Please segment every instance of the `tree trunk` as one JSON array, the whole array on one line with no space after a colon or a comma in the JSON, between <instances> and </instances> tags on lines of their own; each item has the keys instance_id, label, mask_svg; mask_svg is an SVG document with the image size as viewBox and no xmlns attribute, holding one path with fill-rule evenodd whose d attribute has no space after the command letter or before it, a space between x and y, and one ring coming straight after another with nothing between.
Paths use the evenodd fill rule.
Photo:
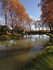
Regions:
<instances>
[{"instance_id":1,"label":"tree trunk","mask_svg":"<svg viewBox=\"0 0 53 70\"><path fill-rule=\"evenodd\" d=\"M8 33L7 24L7 14L5 14L5 18L6 30L6 35Z\"/></svg>"},{"instance_id":2,"label":"tree trunk","mask_svg":"<svg viewBox=\"0 0 53 70\"><path fill-rule=\"evenodd\" d=\"M12 15L11 13L11 18L12 24L11 22L12 30L12 35L13 33L13 20Z\"/></svg>"},{"instance_id":3,"label":"tree trunk","mask_svg":"<svg viewBox=\"0 0 53 70\"><path fill-rule=\"evenodd\" d=\"M30 33L31 31L31 25L29 23L30 29Z\"/></svg>"},{"instance_id":4,"label":"tree trunk","mask_svg":"<svg viewBox=\"0 0 53 70\"><path fill-rule=\"evenodd\" d=\"M50 30L50 32L52 32L51 23L49 26Z\"/></svg>"}]
</instances>

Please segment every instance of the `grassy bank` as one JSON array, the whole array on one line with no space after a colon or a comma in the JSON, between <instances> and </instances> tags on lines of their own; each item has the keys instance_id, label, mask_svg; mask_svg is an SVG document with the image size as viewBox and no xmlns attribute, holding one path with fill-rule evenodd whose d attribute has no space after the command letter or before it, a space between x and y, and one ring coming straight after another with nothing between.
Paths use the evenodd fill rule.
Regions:
<instances>
[{"instance_id":1,"label":"grassy bank","mask_svg":"<svg viewBox=\"0 0 53 70\"><path fill-rule=\"evenodd\" d=\"M0 40L8 40L15 39L19 39L19 38L24 36L21 34L9 34L5 35L0 35Z\"/></svg>"},{"instance_id":2,"label":"grassy bank","mask_svg":"<svg viewBox=\"0 0 53 70\"><path fill-rule=\"evenodd\" d=\"M48 42L48 46L43 50L36 56L33 58L35 59L33 59L29 62L27 62L29 63L24 66L24 70L53 70L53 34L47 34L51 36L51 40L49 44Z\"/></svg>"}]
</instances>

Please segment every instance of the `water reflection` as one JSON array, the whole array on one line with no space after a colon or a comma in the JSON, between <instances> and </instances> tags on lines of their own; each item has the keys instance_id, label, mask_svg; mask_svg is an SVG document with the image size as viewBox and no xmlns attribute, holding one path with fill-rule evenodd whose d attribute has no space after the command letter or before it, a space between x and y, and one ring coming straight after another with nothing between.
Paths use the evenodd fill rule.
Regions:
<instances>
[{"instance_id":1,"label":"water reflection","mask_svg":"<svg viewBox=\"0 0 53 70\"><path fill-rule=\"evenodd\" d=\"M48 43L48 42L50 39L50 37L46 35L33 35L35 36L31 35L31 43L35 46L43 46Z\"/></svg>"},{"instance_id":2,"label":"water reflection","mask_svg":"<svg viewBox=\"0 0 53 70\"><path fill-rule=\"evenodd\" d=\"M44 49L44 46L50 41L50 37L46 35L30 35L28 36L24 36L24 38L19 40L15 40L5 41L0 41L0 70L20 70L21 67L25 65L24 64L31 60L35 55L43 49ZM21 70L22 70L22 69L21 68Z\"/></svg>"}]
</instances>

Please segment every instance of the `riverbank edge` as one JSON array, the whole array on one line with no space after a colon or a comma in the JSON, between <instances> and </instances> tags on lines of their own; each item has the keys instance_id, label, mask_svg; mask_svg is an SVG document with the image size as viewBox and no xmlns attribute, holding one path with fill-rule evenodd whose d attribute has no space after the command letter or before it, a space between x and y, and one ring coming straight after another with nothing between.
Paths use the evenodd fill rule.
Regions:
<instances>
[{"instance_id":1,"label":"riverbank edge","mask_svg":"<svg viewBox=\"0 0 53 70\"><path fill-rule=\"evenodd\" d=\"M49 33L46 33L47 36L48 34L51 38L51 40L46 47L46 48L39 53L29 62L25 65L23 70L53 70L53 34Z\"/></svg>"},{"instance_id":2,"label":"riverbank edge","mask_svg":"<svg viewBox=\"0 0 53 70\"><path fill-rule=\"evenodd\" d=\"M27 33L18 34L17 32L17 34L15 33L13 34L10 33L6 34L0 35L0 41L7 40L15 39L16 40L20 38L23 38L24 36L25 35L31 35L29 34ZM44 34L48 35L50 33L34 33L36 34L31 34L32 36L33 35L40 34L40 35Z\"/></svg>"},{"instance_id":3,"label":"riverbank edge","mask_svg":"<svg viewBox=\"0 0 53 70\"><path fill-rule=\"evenodd\" d=\"M21 37L22 39L24 35L22 34L8 34L6 35L0 35L0 41L7 40L15 39L16 40L20 38Z\"/></svg>"}]
</instances>

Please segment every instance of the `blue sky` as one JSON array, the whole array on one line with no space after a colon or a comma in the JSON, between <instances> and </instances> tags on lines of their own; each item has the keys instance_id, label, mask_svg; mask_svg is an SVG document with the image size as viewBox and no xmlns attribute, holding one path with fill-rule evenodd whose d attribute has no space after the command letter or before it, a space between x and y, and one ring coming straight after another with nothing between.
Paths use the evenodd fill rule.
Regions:
<instances>
[{"instance_id":1,"label":"blue sky","mask_svg":"<svg viewBox=\"0 0 53 70\"><path fill-rule=\"evenodd\" d=\"M23 3L26 9L26 13L30 15L29 16L33 19L36 20L40 19L41 12L41 8L39 6L38 8L38 3L40 3L40 0L21 0L21 3Z\"/></svg>"}]
</instances>

